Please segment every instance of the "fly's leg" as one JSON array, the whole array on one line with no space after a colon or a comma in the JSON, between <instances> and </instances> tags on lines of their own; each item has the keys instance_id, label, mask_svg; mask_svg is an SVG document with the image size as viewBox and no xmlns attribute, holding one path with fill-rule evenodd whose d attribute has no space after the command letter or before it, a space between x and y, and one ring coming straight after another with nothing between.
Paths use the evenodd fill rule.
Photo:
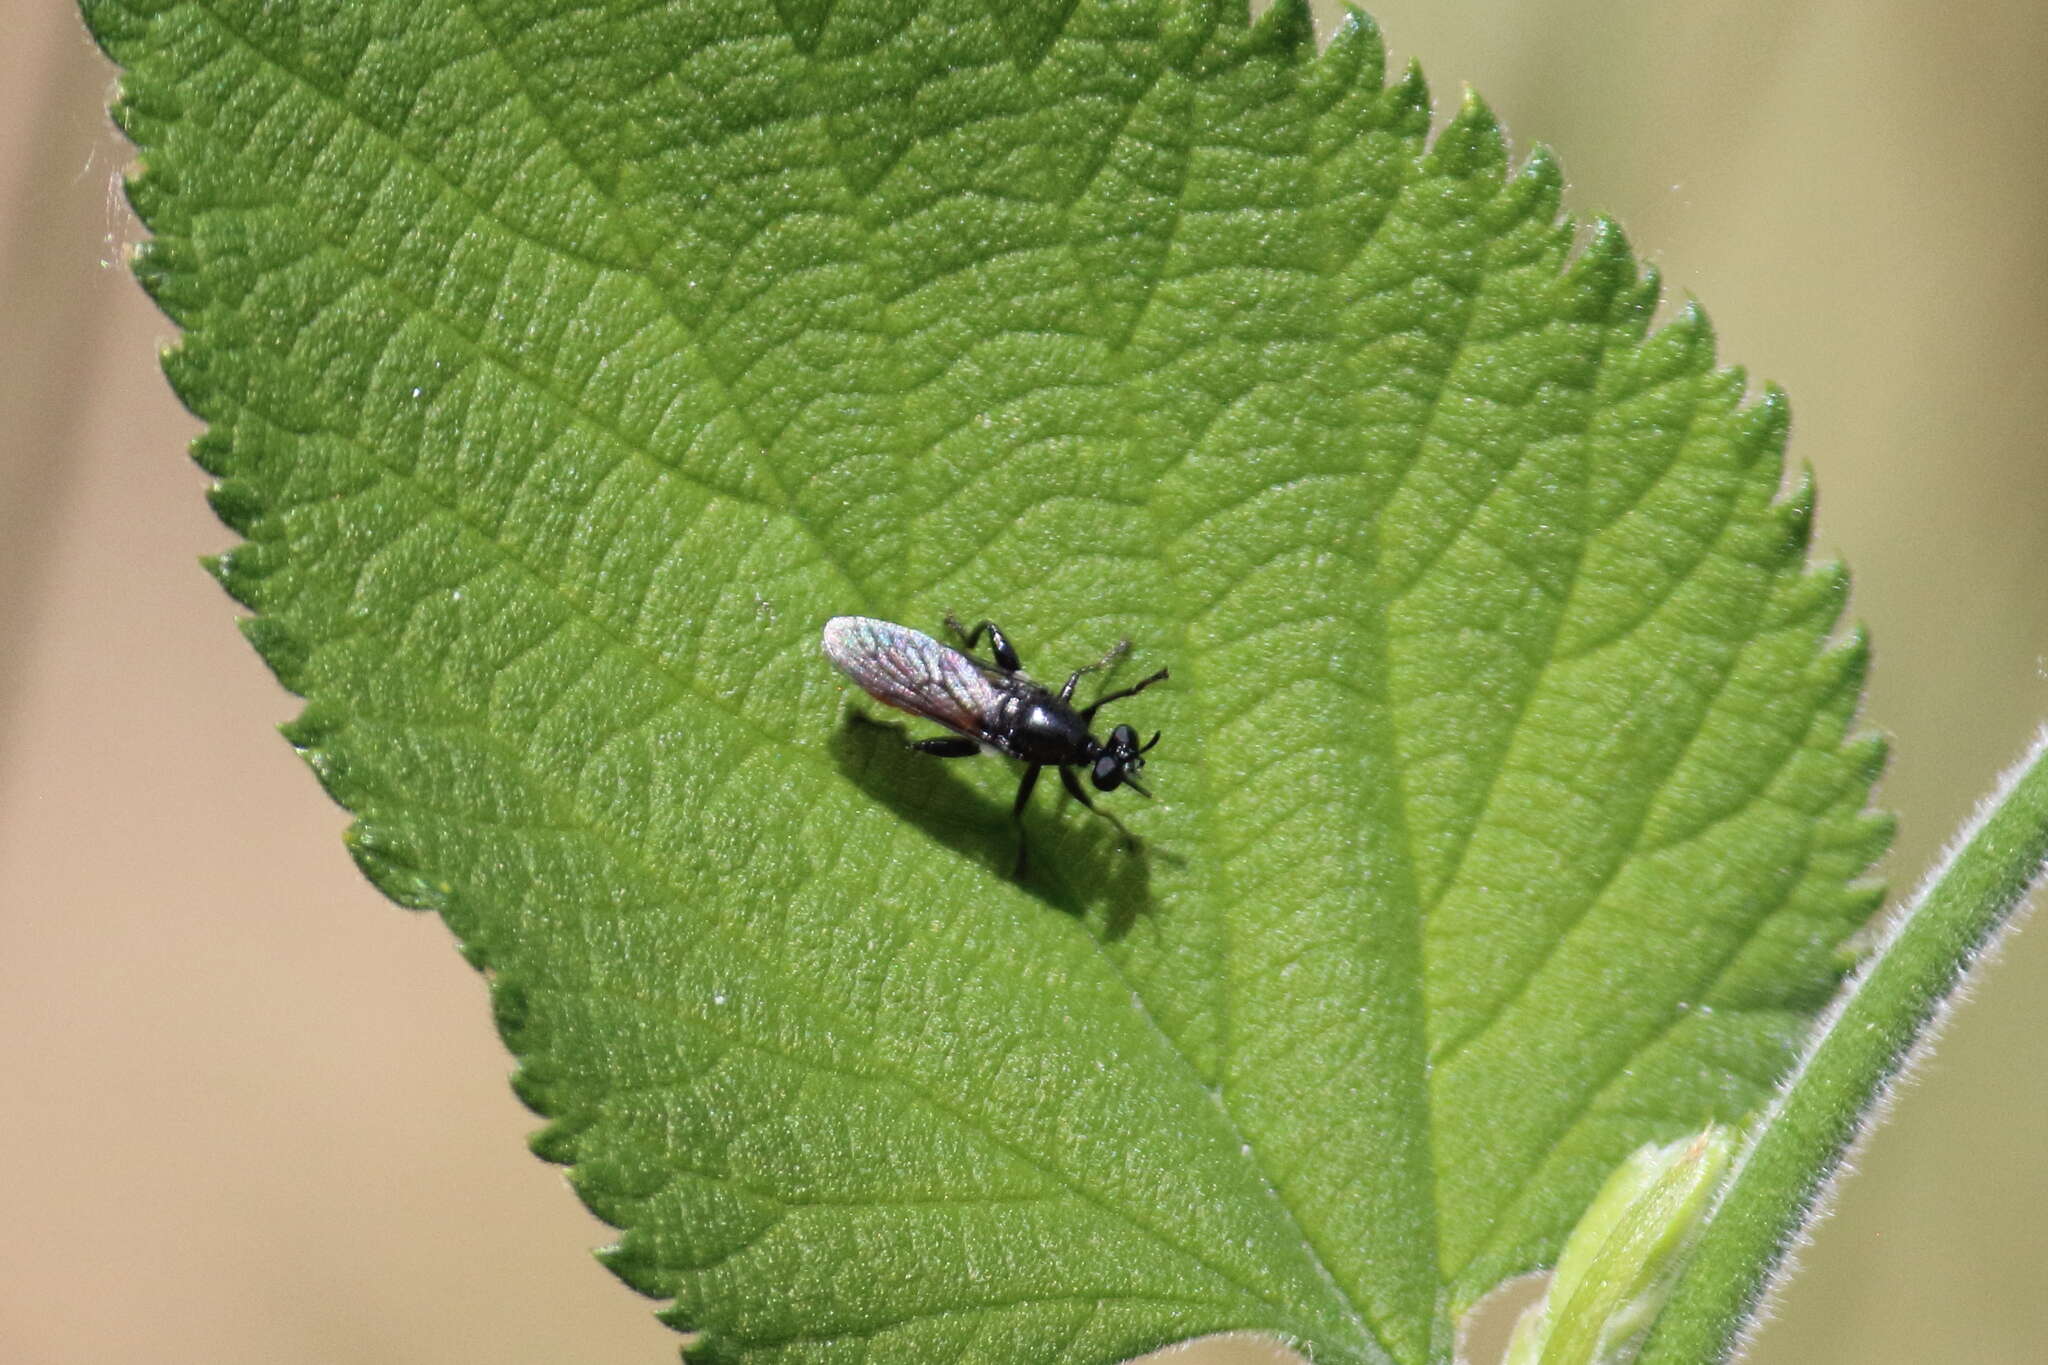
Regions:
<instances>
[{"instance_id":1,"label":"fly's leg","mask_svg":"<svg viewBox=\"0 0 2048 1365\"><path fill-rule=\"evenodd\" d=\"M1069 677L1058 695L1062 702L1070 702L1079 679L1084 675L1106 669L1118 662L1130 652L1131 642L1127 638L1117 643L1096 662L1075 670Z\"/></svg>"},{"instance_id":2,"label":"fly's leg","mask_svg":"<svg viewBox=\"0 0 2048 1365\"><path fill-rule=\"evenodd\" d=\"M1074 770L1063 767L1059 770L1063 785L1068 794L1088 810L1112 824L1122 837L1128 849L1135 850L1139 841L1114 814L1095 805L1079 782Z\"/></svg>"},{"instance_id":3,"label":"fly's leg","mask_svg":"<svg viewBox=\"0 0 2048 1365\"><path fill-rule=\"evenodd\" d=\"M1042 770L1042 766L1029 766L1026 770L1019 787L1012 809L1011 818L1017 829L1018 849L1013 874L1015 880L1022 881L1026 870L1028 845L1024 830L1023 819L1024 812Z\"/></svg>"},{"instance_id":4,"label":"fly's leg","mask_svg":"<svg viewBox=\"0 0 2048 1365\"><path fill-rule=\"evenodd\" d=\"M949 736L910 742L908 748L940 758L963 758L977 756L982 751L975 741L962 737Z\"/></svg>"},{"instance_id":5,"label":"fly's leg","mask_svg":"<svg viewBox=\"0 0 2048 1365\"><path fill-rule=\"evenodd\" d=\"M1135 695L1156 683L1167 680L1170 670L1162 669L1132 685L1101 697L1079 713L1086 720L1092 720L1096 712L1106 705Z\"/></svg>"},{"instance_id":6,"label":"fly's leg","mask_svg":"<svg viewBox=\"0 0 2048 1365\"><path fill-rule=\"evenodd\" d=\"M984 633L988 635L995 662L1006 673L1018 673L1022 671L1021 661L1002 630L993 621L984 619L970 631L964 628L955 616L949 613L944 620L948 628L960 640L968 651L975 649Z\"/></svg>"}]
</instances>

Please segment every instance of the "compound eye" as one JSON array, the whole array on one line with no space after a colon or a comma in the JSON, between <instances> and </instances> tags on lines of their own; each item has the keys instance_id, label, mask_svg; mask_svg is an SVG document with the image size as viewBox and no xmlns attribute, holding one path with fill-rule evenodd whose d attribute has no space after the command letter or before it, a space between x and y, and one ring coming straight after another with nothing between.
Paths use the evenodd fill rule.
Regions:
<instances>
[{"instance_id":1,"label":"compound eye","mask_svg":"<svg viewBox=\"0 0 2048 1365\"><path fill-rule=\"evenodd\" d=\"M1123 763L1114 753L1106 753L1096 760L1091 774L1092 782L1099 791L1111 791L1120 785L1123 777Z\"/></svg>"},{"instance_id":2,"label":"compound eye","mask_svg":"<svg viewBox=\"0 0 2048 1365\"><path fill-rule=\"evenodd\" d=\"M1135 752L1137 748L1137 734L1134 728L1127 724L1120 724L1112 729L1109 746L1111 749L1122 752Z\"/></svg>"}]
</instances>

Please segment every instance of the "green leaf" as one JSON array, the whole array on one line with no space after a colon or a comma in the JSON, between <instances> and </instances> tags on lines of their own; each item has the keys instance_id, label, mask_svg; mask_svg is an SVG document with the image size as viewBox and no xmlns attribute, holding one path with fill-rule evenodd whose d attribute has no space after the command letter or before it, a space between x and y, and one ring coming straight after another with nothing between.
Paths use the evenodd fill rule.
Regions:
<instances>
[{"instance_id":1,"label":"green leaf","mask_svg":"<svg viewBox=\"0 0 2048 1365\"><path fill-rule=\"evenodd\" d=\"M1785 401L1720 368L1697 308L1649 330L1659 291L1612 225L1561 219L1559 169L1541 150L1519 167L1476 97L1433 140L1420 73L1385 82L1379 37L1356 18L1319 54L1304 10L1205 4L874 0L552 6L515 0L291 6L88 1L91 25L128 73L119 115L144 156L132 197L156 236L137 269L187 337L166 368L209 430L196 451L242 544L215 565L265 659L309 704L288 733L355 820L350 846L389 896L442 914L492 986L522 1096L549 1121L534 1143L623 1234L607 1261L720 1360L1104 1361L1216 1329L1264 1330L1334 1361L1446 1360L1457 1314L1501 1278L1547 1261L1619 1160L1762 1105L1849 963L1842 944L1878 899L1862 876L1888 831L1864 806L1881 746L1849 737L1865 650L1836 631L1844 574L1805 566L1811 491L1781 491ZM1043 793L1027 824L1040 874L1011 883L1010 770L905 755L891 732L850 722L847 689L817 652L824 619L859 612L933 629L947 610L998 619L1047 675L1130 638L1136 666L1173 669L1126 717L1161 731L1151 804L1119 801L1145 852Z\"/></svg>"}]
</instances>

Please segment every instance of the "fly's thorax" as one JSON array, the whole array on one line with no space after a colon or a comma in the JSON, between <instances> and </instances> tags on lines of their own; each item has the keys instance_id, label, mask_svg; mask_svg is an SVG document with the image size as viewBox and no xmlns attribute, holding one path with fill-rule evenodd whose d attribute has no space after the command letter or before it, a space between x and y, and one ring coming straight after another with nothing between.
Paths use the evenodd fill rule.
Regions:
<instances>
[{"instance_id":1,"label":"fly's thorax","mask_svg":"<svg viewBox=\"0 0 2048 1365\"><path fill-rule=\"evenodd\" d=\"M1070 765L1090 761L1097 746L1089 734L1087 724L1073 708L1037 684L1019 679L1007 679L997 685L1000 698L990 717L989 736L1001 743L1011 755L1026 762L1041 765Z\"/></svg>"}]
</instances>

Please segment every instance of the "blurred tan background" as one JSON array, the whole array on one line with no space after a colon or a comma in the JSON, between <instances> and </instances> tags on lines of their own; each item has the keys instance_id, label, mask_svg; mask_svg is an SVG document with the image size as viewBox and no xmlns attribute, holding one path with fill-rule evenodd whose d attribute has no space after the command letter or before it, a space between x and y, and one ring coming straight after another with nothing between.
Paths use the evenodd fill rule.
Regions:
<instances>
[{"instance_id":1,"label":"blurred tan background","mask_svg":"<svg viewBox=\"0 0 2048 1365\"><path fill-rule=\"evenodd\" d=\"M673 1361L677 1340L585 1253L606 1235L521 1141L534 1122L509 1093L481 987L436 922L388 906L353 871L337 837L345 821L269 727L294 709L234 631L232 607L193 562L229 543L181 450L196 428L169 395L153 356L173 335L121 266L135 233L113 182L126 156L101 114L112 78L63 0L0 0L0 573L0 1363ZM2048 358L2048 14L2036 0L1384 0L1375 6L1398 60L1421 55L1444 105L1466 81L1486 93L1523 149L1541 139L1563 152L1573 211L1613 213L1670 283L1707 302L1728 356L1792 391L1795 457L1819 471L1822 550L1849 558L1879 659L1867 715L1896 738L1885 798L1904 818L1891 876L1908 885L2048 710ZM2048 931L2015 937L1860 1162L1752 1358L1767 1365L2048 1360ZM1181 1359L1273 1359L1212 1350Z\"/></svg>"}]
</instances>

